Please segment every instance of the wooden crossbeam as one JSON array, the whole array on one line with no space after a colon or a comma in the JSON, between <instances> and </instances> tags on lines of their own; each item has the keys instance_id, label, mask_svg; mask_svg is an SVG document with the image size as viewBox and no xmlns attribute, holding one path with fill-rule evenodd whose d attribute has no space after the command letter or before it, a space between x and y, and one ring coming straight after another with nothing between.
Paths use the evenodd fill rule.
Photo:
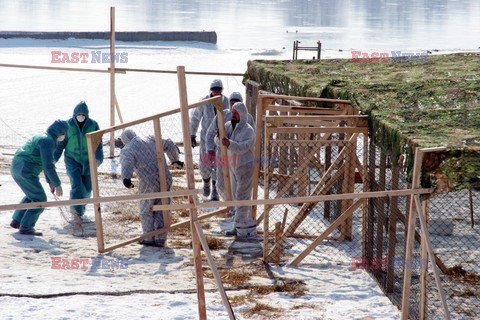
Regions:
<instances>
[{"instance_id":1,"label":"wooden crossbeam","mask_svg":"<svg viewBox=\"0 0 480 320\"><path fill-rule=\"evenodd\" d=\"M310 253L321 243L337 228L346 220L351 217L355 210L357 210L360 206L365 204L366 199L359 199L346 210L318 237L301 253L289 263L292 266L296 266Z\"/></svg>"},{"instance_id":2,"label":"wooden crossbeam","mask_svg":"<svg viewBox=\"0 0 480 320\"><path fill-rule=\"evenodd\" d=\"M292 96L285 95L271 94L266 94L262 93L260 94L259 95L259 99L263 99L270 98L275 100L279 99L297 101L301 101L320 102L324 102L338 104L342 104L351 105L351 102L348 100L333 99L323 98L308 97Z\"/></svg>"}]
</instances>

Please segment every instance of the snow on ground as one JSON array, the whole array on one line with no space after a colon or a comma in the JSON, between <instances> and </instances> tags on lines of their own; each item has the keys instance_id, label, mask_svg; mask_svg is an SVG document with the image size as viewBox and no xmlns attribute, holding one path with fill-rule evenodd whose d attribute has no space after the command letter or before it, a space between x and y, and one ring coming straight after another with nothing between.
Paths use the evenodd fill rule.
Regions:
<instances>
[{"instance_id":1,"label":"snow on ground","mask_svg":"<svg viewBox=\"0 0 480 320\"><path fill-rule=\"evenodd\" d=\"M79 318L106 319L132 318L151 319L198 319L192 253L188 246L189 236L178 234L169 237L170 245L166 249L148 248L133 244L106 254L98 254L96 237L77 237L72 235L59 208L47 208L40 218L36 227L44 233L43 237L22 236L9 226L12 211L0 212L0 319L75 319ZM205 229L206 234L219 240L222 246L212 251L221 274L234 311L238 319L360 319L399 319L399 312L383 294L374 281L364 270L352 270L348 263L321 265L301 265L296 268L274 265L270 274L262 264L260 243L241 243L222 236L222 232L230 228L232 221L214 217L209 221L210 227ZM104 128L109 125L109 74L80 73L1 68L0 79L3 83L0 95L1 145L20 146L29 136L43 131L56 118L70 118L74 106L83 99L88 102L91 116ZM176 65L185 65L187 70L202 71L245 72L247 60L254 58L255 51L216 50L215 46L177 43L156 44L151 47L144 43L139 47L122 46L116 49L129 51L129 62L125 67L175 70ZM123 116L126 121L178 107L178 91L176 75L164 74L129 73L117 76L117 96ZM0 60L4 63L51 65L51 50L89 51L91 46L101 46L105 44L78 41L54 42L28 41L26 45L0 40ZM9 165L15 148L0 147L0 204L18 203L23 195L9 174ZM228 319L208 266L204 262L207 311L209 319ZM208 85L214 76L186 76L190 102L197 100L208 92ZM73 259L89 259L85 269L52 269L52 258ZM241 77L223 77L226 95L234 91L245 92ZM65 194L71 189L61 160L58 165ZM93 264L95 257L110 265L104 269ZM85 66L77 65L61 65L68 67L107 68L89 63ZM272 57L261 58L285 59L287 54L276 51ZM89 206L86 215L93 221L93 209ZM120 265L111 265L112 261Z\"/></svg>"}]
</instances>

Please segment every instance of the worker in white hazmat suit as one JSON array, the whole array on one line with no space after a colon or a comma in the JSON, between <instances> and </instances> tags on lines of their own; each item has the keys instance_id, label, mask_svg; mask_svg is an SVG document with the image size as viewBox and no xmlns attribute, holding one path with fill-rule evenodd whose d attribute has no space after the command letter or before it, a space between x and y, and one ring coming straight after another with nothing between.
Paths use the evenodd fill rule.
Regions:
<instances>
[{"instance_id":1,"label":"worker in white hazmat suit","mask_svg":"<svg viewBox=\"0 0 480 320\"><path fill-rule=\"evenodd\" d=\"M221 155L220 148L217 148L214 140L217 132L218 128L217 116L215 116L210 126L207 131L206 137L206 141L210 164L215 165L216 185L217 189L220 196L225 200L225 193L223 176L222 167L217 165L221 162ZM224 124L231 120L232 116L231 109L235 103L244 101L240 92L234 92L229 96L230 109L224 110ZM252 127L255 131L256 126L255 121L252 116L253 115L248 114L247 121Z\"/></svg>"},{"instance_id":2,"label":"worker in white hazmat suit","mask_svg":"<svg viewBox=\"0 0 480 320\"><path fill-rule=\"evenodd\" d=\"M225 124L225 137L220 141L217 137L215 140L219 148L219 142L227 147L228 159L228 163L231 174L232 190L234 200L250 200L252 193L252 185L254 166L254 152L255 132L251 125L247 124L248 112L245 105L240 102L233 104L232 113L232 119ZM251 210L252 206L240 206L235 208L234 228L226 233L227 237L236 235L239 239L256 237L256 221L252 217Z\"/></svg>"},{"instance_id":3,"label":"worker in white hazmat suit","mask_svg":"<svg viewBox=\"0 0 480 320\"><path fill-rule=\"evenodd\" d=\"M160 182L158 170L158 163L156 153L155 137L151 136L144 138L136 135L134 131L130 129L126 129L122 134L120 139L124 145L120 155L121 172L123 183L126 188L134 188L131 179L135 171L139 181L139 192L143 193L160 192ZM161 199L148 199L146 200L140 200L139 208L142 227L144 234L164 227L163 211L152 211L152 206L161 204ZM183 166L183 162L179 161L179 151L175 144L169 139L163 140L163 150L166 154L172 163L178 166ZM154 237L145 239L139 243L150 246L164 247L167 239L167 234L163 233ZM172 184L172 177L167 165L166 159L164 165L167 187L168 192Z\"/></svg>"},{"instance_id":4,"label":"worker in white hazmat suit","mask_svg":"<svg viewBox=\"0 0 480 320\"><path fill-rule=\"evenodd\" d=\"M197 107L193 110L190 116L190 127L192 147L194 148L197 144L196 139L196 135L201 122L200 145L200 154L199 163L200 173L204 183L203 190L203 196L208 197L212 191L212 195L211 200L218 201L218 195L216 187L216 183L215 174L213 174L215 167L208 163L208 156L206 144L206 136L207 130L216 114L216 110L212 103ZM222 105L224 110L229 108L228 98L222 95L223 90L223 85L220 79L214 79L210 86L210 94L204 97L203 99L207 99L212 97L221 95L222 97ZM212 188L210 188L210 180L212 180Z\"/></svg>"}]
</instances>

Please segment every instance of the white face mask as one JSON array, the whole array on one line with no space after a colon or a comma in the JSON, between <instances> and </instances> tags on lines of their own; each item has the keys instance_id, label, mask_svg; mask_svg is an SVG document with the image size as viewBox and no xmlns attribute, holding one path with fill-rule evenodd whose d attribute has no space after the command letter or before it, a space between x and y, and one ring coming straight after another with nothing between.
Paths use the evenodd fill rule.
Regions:
<instances>
[{"instance_id":1,"label":"white face mask","mask_svg":"<svg viewBox=\"0 0 480 320\"><path fill-rule=\"evenodd\" d=\"M57 137L57 141L60 142L64 140L65 138L65 134L62 134Z\"/></svg>"},{"instance_id":2,"label":"white face mask","mask_svg":"<svg viewBox=\"0 0 480 320\"><path fill-rule=\"evenodd\" d=\"M86 117L87 116L81 115L77 115L76 117L77 121L81 123L85 121Z\"/></svg>"}]
</instances>

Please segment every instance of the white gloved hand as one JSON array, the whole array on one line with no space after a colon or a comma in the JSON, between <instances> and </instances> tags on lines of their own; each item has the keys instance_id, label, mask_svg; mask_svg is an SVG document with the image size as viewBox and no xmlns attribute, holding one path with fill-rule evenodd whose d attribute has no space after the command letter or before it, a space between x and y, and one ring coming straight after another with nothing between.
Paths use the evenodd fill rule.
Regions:
<instances>
[{"instance_id":1,"label":"white gloved hand","mask_svg":"<svg viewBox=\"0 0 480 320\"><path fill-rule=\"evenodd\" d=\"M58 197L62 197L63 195L63 190L60 184L59 186L55 187L55 193Z\"/></svg>"}]
</instances>

